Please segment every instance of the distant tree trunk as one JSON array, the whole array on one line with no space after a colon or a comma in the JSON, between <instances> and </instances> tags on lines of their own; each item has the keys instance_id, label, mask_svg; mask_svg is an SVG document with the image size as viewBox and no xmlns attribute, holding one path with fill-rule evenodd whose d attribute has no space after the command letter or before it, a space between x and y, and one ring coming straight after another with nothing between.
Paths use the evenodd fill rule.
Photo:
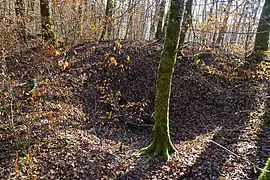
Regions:
<instances>
[{"instance_id":1,"label":"distant tree trunk","mask_svg":"<svg viewBox=\"0 0 270 180\"><path fill-rule=\"evenodd\" d=\"M265 4L264 4L262 13L260 19L259 24L257 29L257 33L255 38L255 42L254 51L265 51L270 50L269 40L270 38L270 4L270 0L265 0Z\"/></svg>"},{"instance_id":2,"label":"distant tree trunk","mask_svg":"<svg viewBox=\"0 0 270 180\"><path fill-rule=\"evenodd\" d=\"M187 30L188 30L190 24L191 26L192 22L192 8L193 0L187 0L186 2L184 14L182 26L180 37L180 41L179 46L181 49L184 44L185 39Z\"/></svg>"},{"instance_id":3,"label":"distant tree trunk","mask_svg":"<svg viewBox=\"0 0 270 180\"><path fill-rule=\"evenodd\" d=\"M255 8L252 9L252 14L253 18L252 19L253 21L251 25L250 30L252 33L256 32L256 27L257 29L256 24L256 22L258 17L256 16L258 16L258 12L261 4L261 0L258 0L257 5L256 3ZM252 42L256 39L253 39L256 37L252 34L253 35L248 34L247 37L248 35L247 39L248 37L248 41ZM250 44L252 44L251 42Z\"/></svg>"},{"instance_id":4,"label":"distant tree trunk","mask_svg":"<svg viewBox=\"0 0 270 180\"><path fill-rule=\"evenodd\" d=\"M124 39L127 39L129 34L130 35L131 35L130 31L132 31L131 28L133 19L131 18L133 17L132 12L131 14L128 18L128 22L126 31Z\"/></svg>"},{"instance_id":5,"label":"distant tree trunk","mask_svg":"<svg viewBox=\"0 0 270 180\"><path fill-rule=\"evenodd\" d=\"M225 12L225 16L223 22L222 27L221 27L219 35L217 39L217 44L222 44L224 39L224 36L226 32L228 25L227 26L228 22L228 18L229 20L231 6L233 1L232 0L228 0L228 4L226 6Z\"/></svg>"},{"instance_id":6,"label":"distant tree trunk","mask_svg":"<svg viewBox=\"0 0 270 180\"><path fill-rule=\"evenodd\" d=\"M166 16L165 14L165 19L163 27L161 34L162 40L165 40L166 38L166 33L169 19L169 12L167 12Z\"/></svg>"},{"instance_id":7,"label":"distant tree trunk","mask_svg":"<svg viewBox=\"0 0 270 180\"><path fill-rule=\"evenodd\" d=\"M50 42L52 45L56 45L56 39L54 31L54 27L52 21L50 11L50 4L49 0L40 0L40 4L41 22L42 32L42 36L44 40Z\"/></svg>"},{"instance_id":8,"label":"distant tree trunk","mask_svg":"<svg viewBox=\"0 0 270 180\"><path fill-rule=\"evenodd\" d=\"M22 0L16 0L15 3L15 12L17 17L17 21L19 33L20 38L26 43L27 43L26 40L26 34L25 17L25 10L24 1Z\"/></svg>"},{"instance_id":9,"label":"distant tree trunk","mask_svg":"<svg viewBox=\"0 0 270 180\"><path fill-rule=\"evenodd\" d=\"M33 13L34 11L35 0L28 0L28 7Z\"/></svg>"},{"instance_id":10,"label":"distant tree trunk","mask_svg":"<svg viewBox=\"0 0 270 180\"><path fill-rule=\"evenodd\" d=\"M127 36L133 34L131 33L130 32L132 28L130 27L132 27L133 17L133 8L131 13L130 11L130 15L128 16L128 20L125 34L124 39L126 39L129 37ZM130 0L129 2L128 9L130 9L133 3L133 0Z\"/></svg>"},{"instance_id":11,"label":"distant tree trunk","mask_svg":"<svg viewBox=\"0 0 270 180\"><path fill-rule=\"evenodd\" d=\"M217 21L218 17L217 13L218 11L218 2L215 2L215 0L213 0L213 4L215 4L215 21ZM212 41L213 46L216 42L217 31L216 28L217 28L215 24L215 26L214 33Z\"/></svg>"},{"instance_id":12,"label":"distant tree trunk","mask_svg":"<svg viewBox=\"0 0 270 180\"><path fill-rule=\"evenodd\" d=\"M231 45L236 43L237 36L236 32L238 32L237 30L239 27L239 14L238 16L240 9L236 9L234 15L232 27L231 29L232 33L230 34L229 43L230 45L231 43ZM238 7L238 1L235 1L235 6ZM240 17L241 19L241 16Z\"/></svg>"},{"instance_id":13,"label":"distant tree trunk","mask_svg":"<svg viewBox=\"0 0 270 180\"><path fill-rule=\"evenodd\" d=\"M105 22L101 36L101 40L107 37L108 38L110 38L112 35L112 14L114 6L114 0L107 0L105 14Z\"/></svg>"},{"instance_id":14,"label":"distant tree trunk","mask_svg":"<svg viewBox=\"0 0 270 180\"><path fill-rule=\"evenodd\" d=\"M168 25L164 47L163 53L162 53L158 69L158 76L156 86L155 109L155 123L153 131L154 137L153 141L148 147L141 149L141 153L147 153L151 155L163 157L165 161L168 160L170 154L176 151L171 141L169 131L169 111L171 88L172 77L174 70L174 66L176 61L177 55L176 51L177 51L179 45L181 25L183 17L184 7L183 8L184 0L171 0L170 12Z\"/></svg>"},{"instance_id":15,"label":"distant tree trunk","mask_svg":"<svg viewBox=\"0 0 270 180\"><path fill-rule=\"evenodd\" d=\"M146 38L147 23L148 9L148 5L149 1L146 2L148 3L145 3L143 8L146 10L142 12L141 15L142 18L140 24L141 22L141 33L139 37L140 37L140 40L145 40Z\"/></svg>"},{"instance_id":16,"label":"distant tree trunk","mask_svg":"<svg viewBox=\"0 0 270 180\"><path fill-rule=\"evenodd\" d=\"M246 35L246 36L244 48L245 50L245 57L246 57L249 50L249 43L250 45L249 40L249 34ZM249 20L248 25L247 32L250 32L251 24Z\"/></svg>"},{"instance_id":17,"label":"distant tree trunk","mask_svg":"<svg viewBox=\"0 0 270 180\"><path fill-rule=\"evenodd\" d=\"M207 7L208 2L207 1L209 0L204 0L204 6L202 18L202 21L205 22L207 21L207 9L208 5ZM211 7L210 9L210 14L211 12Z\"/></svg>"},{"instance_id":18,"label":"distant tree trunk","mask_svg":"<svg viewBox=\"0 0 270 180\"><path fill-rule=\"evenodd\" d=\"M240 16L238 22L237 21L235 27L236 27L235 31L238 32L243 32L243 28L244 30L243 26L240 25L244 23L243 22L246 16L245 11L247 7L248 3L248 1L244 1L246 2L243 4L243 7L239 16ZM234 43L238 45L240 44L239 41L239 40L241 36L242 35L238 33L238 35L236 32L236 36L235 40L233 40Z\"/></svg>"},{"instance_id":19,"label":"distant tree trunk","mask_svg":"<svg viewBox=\"0 0 270 180\"><path fill-rule=\"evenodd\" d=\"M214 14L215 0L212 0L212 6L211 6L209 11L209 15L207 19L207 24L211 25L211 28L214 29L214 33L215 31L215 23L213 23L214 21ZM204 44L206 39L212 40L213 36L212 37L212 33L208 33L210 34L208 36L203 33L202 35L203 39L203 42ZM207 0L205 0L205 8L207 5L206 6Z\"/></svg>"},{"instance_id":20,"label":"distant tree trunk","mask_svg":"<svg viewBox=\"0 0 270 180\"><path fill-rule=\"evenodd\" d=\"M162 34L163 31L164 25L163 21L164 23L164 18L166 18L165 11L166 0L162 0L159 7L158 14L158 20L157 29L155 35L155 39L160 39L164 38L162 36L163 32Z\"/></svg>"},{"instance_id":21,"label":"distant tree trunk","mask_svg":"<svg viewBox=\"0 0 270 180\"><path fill-rule=\"evenodd\" d=\"M150 13L150 24L149 22L150 26L150 29L149 40L156 38L155 37L156 25L155 27L156 23L156 16L154 12L153 8L151 8Z\"/></svg>"},{"instance_id":22,"label":"distant tree trunk","mask_svg":"<svg viewBox=\"0 0 270 180\"><path fill-rule=\"evenodd\" d=\"M80 0L79 4L78 5L78 16L76 22L77 20L76 31L76 36L74 38L76 39L78 37L80 39L82 35L83 31L83 23L84 19L82 18L84 18L83 13L83 0Z\"/></svg>"}]
</instances>

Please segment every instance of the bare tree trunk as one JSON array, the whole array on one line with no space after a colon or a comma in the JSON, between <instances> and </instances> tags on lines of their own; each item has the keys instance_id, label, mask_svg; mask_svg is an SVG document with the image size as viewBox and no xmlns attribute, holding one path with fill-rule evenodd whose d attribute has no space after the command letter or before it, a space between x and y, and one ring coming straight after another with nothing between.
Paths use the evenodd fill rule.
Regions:
<instances>
[{"instance_id":1,"label":"bare tree trunk","mask_svg":"<svg viewBox=\"0 0 270 180\"><path fill-rule=\"evenodd\" d=\"M215 0L211 0L214 2L212 2L212 6L210 7L209 16L207 20L207 24L211 24L212 28L214 28L216 27L215 26L213 27L213 18L214 14ZM210 33L208 37L207 36L203 35L203 37L207 37L208 38L204 38L206 39L209 38L207 39L212 40L213 38L212 33ZM205 1L205 5L206 7L207 0ZM214 30L215 33L215 28Z\"/></svg>"},{"instance_id":2,"label":"bare tree trunk","mask_svg":"<svg viewBox=\"0 0 270 180\"><path fill-rule=\"evenodd\" d=\"M25 10L24 1L22 0L16 0L15 3L15 11L17 18L18 29L20 38L27 44L26 36L26 32L25 17Z\"/></svg>"},{"instance_id":3,"label":"bare tree trunk","mask_svg":"<svg viewBox=\"0 0 270 180\"><path fill-rule=\"evenodd\" d=\"M111 38L112 36L112 13L114 6L114 0L107 0L106 8L105 13L105 24L102 32L101 37L100 39L102 40L106 38Z\"/></svg>"},{"instance_id":4,"label":"bare tree trunk","mask_svg":"<svg viewBox=\"0 0 270 180\"><path fill-rule=\"evenodd\" d=\"M270 0L265 0L265 4L264 4L262 13L260 19L259 23L255 40L255 44L254 51L266 51L270 49L270 43L269 45L270 37L270 4Z\"/></svg>"},{"instance_id":5,"label":"bare tree trunk","mask_svg":"<svg viewBox=\"0 0 270 180\"><path fill-rule=\"evenodd\" d=\"M242 9L238 23L236 25L237 29L236 27L236 32L243 32L244 26L242 25L241 27L241 25L245 19L246 17L246 13L245 11L248 4L247 2L249 1L246 1L243 6L243 9ZM237 34L236 41L235 39L235 44L239 45L237 44L239 44L239 40L242 35L241 34Z\"/></svg>"},{"instance_id":6,"label":"bare tree trunk","mask_svg":"<svg viewBox=\"0 0 270 180\"><path fill-rule=\"evenodd\" d=\"M130 11L130 15L128 17L128 21L126 30L125 34L124 39L127 39L129 35L129 38L132 38L130 36L131 32L130 34L131 29L130 31L131 28L133 19L132 20L133 14L133 9L131 13ZM128 9L130 9L133 3L133 0L130 0L129 2Z\"/></svg>"},{"instance_id":7,"label":"bare tree trunk","mask_svg":"<svg viewBox=\"0 0 270 180\"><path fill-rule=\"evenodd\" d=\"M214 33L212 41L213 46L216 42L217 31L217 27L215 25ZM214 4L215 2L215 8L216 6L215 11L215 19L217 22L218 16L217 14L218 10L218 1L216 2L213 1Z\"/></svg>"},{"instance_id":8,"label":"bare tree trunk","mask_svg":"<svg viewBox=\"0 0 270 180\"><path fill-rule=\"evenodd\" d=\"M180 39L179 46L181 49L184 44L186 33L188 29L189 25L193 24L192 23L192 13L191 15L193 0L187 0L186 3L185 7L183 20L182 25L181 33L180 34Z\"/></svg>"},{"instance_id":9,"label":"bare tree trunk","mask_svg":"<svg viewBox=\"0 0 270 180\"><path fill-rule=\"evenodd\" d=\"M224 38L224 36L228 27L228 20L230 15L230 11L233 0L228 0L228 4L226 6L225 12L225 16L223 22L222 27L221 27L219 35L217 39L217 44L218 44L222 45Z\"/></svg>"},{"instance_id":10,"label":"bare tree trunk","mask_svg":"<svg viewBox=\"0 0 270 180\"><path fill-rule=\"evenodd\" d=\"M44 40L50 42L50 44L55 45L56 45L56 39L55 35L52 21L50 11L50 4L49 0L40 0L40 7L41 19L42 35Z\"/></svg>"},{"instance_id":11,"label":"bare tree trunk","mask_svg":"<svg viewBox=\"0 0 270 180\"><path fill-rule=\"evenodd\" d=\"M28 6L31 11L34 12L34 10L35 0L28 0Z\"/></svg>"},{"instance_id":12,"label":"bare tree trunk","mask_svg":"<svg viewBox=\"0 0 270 180\"><path fill-rule=\"evenodd\" d=\"M161 1L158 12L157 15L158 13L158 21L157 28L155 36L155 39L161 39L165 37L162 37L164 25L164 18L166 18L165 10L166 0L161 0Z\"/></svg>"}]
</instances>

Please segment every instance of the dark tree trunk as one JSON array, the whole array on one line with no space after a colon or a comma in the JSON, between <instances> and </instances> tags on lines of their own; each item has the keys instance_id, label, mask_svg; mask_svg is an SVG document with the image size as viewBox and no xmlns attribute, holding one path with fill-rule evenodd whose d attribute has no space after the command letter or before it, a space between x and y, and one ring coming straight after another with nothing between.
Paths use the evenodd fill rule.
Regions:
<instances>
[{"instance_id":1,"label":"dark tree trunk","mask_svg":"<svg viewBox=\"0 0 270 180\"><path fill-rule=\"evenodd\" d=\"M184 44L185 39L187 30L188 30L190 24L191 26L192 22L192 8L193 0L187 0L185 7L185 10L183 20L182 28L180 36L180 40L179 47L181 48Z\"/></svg>"},{"instance_id":2,"label":"dark tree trunk","mask_svg":"<svg viewBox=\"0 0 270 180\"><path fill-rule=\"evenodd\" d=\"M112 35L112 14L114 6L114 1L112 0L107 0L106 8L105 13L105 17L104 26L101 36L101 40L102 40L107 37L108 38L110 38Z\"/></svg>"},{"instance_id":3,"label":"dark tree trunk","mask_svg":"<svg viewBox=\"0 0 270 180\"><path fill-rule=\"evenodd\" d=\"M49 42L54 45L55 45L55 41L56 39L54 31L54 29L50 13L50 5L49 0L40 0L40 4L41 22L42 32L42 36L44 40Z\"/></svg>"},{"instance_id":4,"label":"dark tree trunk","mask_svg":"<svg viewBox=\"0 0 270 180\"><path fill-rule=\"evenodd\" d=\"M265 4L264 4L262 13L260 19L258 27L257 32L255 39L255 45L254 50L257 51L268 51L270 48L269 42L270 30L270 0L265 0Z\"/></svg>"},{"instance_id":5,"label":"dark tree trunk","mask_svg":"<svg viewBox=\"0 0 270 180\"><path fill-rule=\"evenodd\" d=\"M165 34L162 33L163 31L164 26L163 22L165 17L166 19L165 15L166 17L165 10L166 0L162 0L158 11L158 21L157 28L155 36L155 39L160 39L164 38L161 36Z\"/></svg>"},{"instance_id":6,"label":"dark tree trunk","mask_svg":"<svg viewBox=\"0 0 270 180\"><path fill-rule=\"evenodd\" d=\"M25 10L24 1L22 0L16 0L15 3L15 11L17 18L18 29L20 38L26 43L27 43L26 38L26 34L25 17Z\"/></svg>"}]
</instances>

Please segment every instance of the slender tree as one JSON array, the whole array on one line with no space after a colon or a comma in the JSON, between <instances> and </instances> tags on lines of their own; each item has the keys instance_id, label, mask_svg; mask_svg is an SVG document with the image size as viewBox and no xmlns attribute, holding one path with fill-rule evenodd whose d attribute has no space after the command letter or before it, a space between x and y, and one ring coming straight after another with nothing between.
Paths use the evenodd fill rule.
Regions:
<instances>
[{"instance_id":1,"label":"slender tree","mask_svg":"<svg viewBox=\"0 0 270 180\"><path fill-rule=\"evenodd\" d=\"M101 35L101 39L104 39L106 35L109 39L112 35L112 14L114 6L114 0L107 0L105 12L105 18L104 27Z\"/></svg>"},{"instance_id":2,"label":"slender tree","mask_svg":"<svg viewBox=\"0 0 270 180\"><path fill-rule=\"evenodd\" d=\"M187 0L186 3L184 13L183 22L180 36L180 40L179 47L181 48L183 45L185 40L186 34L187 31L189 27L192 23L192 8L193 0Z\"/></svg>"},{"instance_id":3,"label":"slender tree","mask_svg":"<svg viewBox=\"0 0 270 180\"><path fill-rule=\"evenodd\" d=\"M225 13L225 18L224 16L222 27L221 27L219 35L217 39L217 44L222 44L224 39L224 36L226 32L228 26L227 23L228 25L228 20L230 15L230 11L233 0L228 0L228 4L226 6L225 11L224 9Z\"/></svg>"},{"instance_id":4,"label":"slender tree","mask_svg":"<svg viewBox=\"0 0 270 180\"><path fill-rule=\"evenodd\" d=\"M28 7L33 13L34 11L35 0L28 0Z\"/></svg>"},{"instance_id":5,"label":"slender tree","mask_svg":"<svg viewBox=\"0 0 270 180\"><path fill-rule=\"evenodd\" d=\"M25 17L25 8L24 1L22 0L16 0L15 3L15 11L17 18L17 22L19 31L19 35L24 42L26 43L26 34Z\"/></svg>"},{"instance_id":6,"label":"slender tree","mask_svg":"<svg viewBox=\"0 0 270 180\"><path fill-rule=\"evenodd\" d=\"M218 19L218 10L219 6L218 5L218 1L217 0L213 0L213 4L215 7L215 21L219 20ZM212 39L212 44L214 45L216 43L217 29L216 24L215 22L214 33Z\"/></svg>"},{"instance_id":7,"label":"slender tree","mask_svg":"<svg viewBox=\"0 0 270 180\"><path fill-rule=\"evenodd\" d=\"M171 0L170 12L169 19L163 53L162 53L158 69L158 75L156 87L155 108L155 123L153 131L154 138L152 143L148 147L141 149L141 152L156 156L160 156L164 158L164 160L168 160L170 154L176 151L171 141L169 131L169 109L171 89L172 76L174 71L174 66L176 61L177 55L176 51L177 51L179 44L181 25L183 17L183 7L184 0Z\"/></svg>"},{"instance_id":8,"label":"slender tree","mask_svg":"<svg viewBox=\"0 0 270 180\"><path fill-rule=\"evenodd\" d=\"M265 1L259 22L258 28L257 29L257 33L255 38L255 42L254 51L266 51L270 50L270 43L269 45L270 37L270 0L265 0Z\"/></svg>"},{"instance_id":9,"label":"slender tree","mask_svg":"<svg viewBox=\"0 0 270 180\"><path fill-rule=\"evenodd\" d=\"M165 10L166 0L161 0L161 1L158 12L158 21L156 33L155 35L155 39L162 39L163 37L162 38L163 32L162 34L164 26L164 25L163 21L164 23L164 18L166 17Z\"/></svg>"},{"instance_id":10,"label":"slender tree","mask_svg":"<svg viewBox=\"0 0 270 180\"><path fill-rule=\"evenodd\" d=\"M42 35L45 41L49 41L51 43L55 45L55 41L56 39L54 31L54 27L52 21L50 11L50 4L49 0L40 0L40 7L41 19Z\"/></svg>"},{"instance_id":11,"label":"slender tree","mask_svg":"<svg viewBox=\"0 0 270 180\"><path fill-rule=\"evenodd\" d=\"M130 13L129 13L127 25L125 34L124 39L127 39L129 37L131 39L133 39L132 34L132 29L133 31L132 25L133 27L133 21L134 9L135 8L131 8L133 5L134 0L130 0L129 2L128 9L130 9L131 7Z\"/></svg>"}]
</instances>

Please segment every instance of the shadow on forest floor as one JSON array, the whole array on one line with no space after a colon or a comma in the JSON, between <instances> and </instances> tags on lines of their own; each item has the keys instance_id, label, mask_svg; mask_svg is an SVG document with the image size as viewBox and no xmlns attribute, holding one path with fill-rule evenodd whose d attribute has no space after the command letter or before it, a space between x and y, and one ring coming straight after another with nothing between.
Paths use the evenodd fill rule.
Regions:
<instances>
[{"instance_id":1,"label":"shadow on forest floor","mask_svg":"<svg viewBox=\"0 0 270 180\"><path fill-rule=\"evenodd\" d=\"M182 176L187 179L202 178L217 179L221 177L227 178L240 177L255 177L252 173L253 164L243 159L247 158L254 162L258 144L260 131L259 127L262 110L261 103L265 100L264 96L265 90L261 87L263 83L247 77L246 70L255 71L244 66L238 69L229 62L233 56L229 54L223 54L225 60L232 69L225 67L220 67L220 63L215 58L203 59L203 64L215 70L215 68L221 72L225 71L223 76L212 73L206 72L204 68L200 68L190 59L185 58L177 62L174 74L172 89L171 105L170 114L172 139L179 151L179 157L176 157L171 164L167 173L169 178ZM129 64L130 70L121 74L114 74L114 69L107 70L107 76L102 80L109 83L103 89L109 88L112 94L116 92L121 95L107 104L104 100L95 110L99 108L103 110L107 108L108 112L116 112L117 118L122 119L125 125L120 125L120 129L109 135L110 130L106 129L108 127L118 126L108 118L97 122L100 124L109 123L107 127L97 129L98 135L102 138L107 138L121 142L128 146L136 144L135 148L143 147L149 143L149 138L145 139L145 135L149 137L152 129L139 123L149 123L150 115L153 111L153 105L154 101L156 73L160 50L151 54L147 48L147 52L141 52L132 56L132 65ZM162 169L163 166L158 164L153 165L143 163L139 163L136 167L120 177L124 179L129 178L148 178L152 176L156 176L156 178L166 177L166 173ZM85 109L87 114L93 114L93 107L90 113L88 103L98 99L101 95L98 97L92 97L92 101L86 98ZM229 74L234 67L237 74L233 77L227 77L225 73ZM140 112L140 108L147 112L148 116L143 118ZM221 146L204 140L209 138ZM230 151L240 154L241 157L235 157ZM86 97L88 91L86 87L82 97ZM133 111L128 110L131 103L134 108ZM148 102L148 106L142 107L143 102ZM125 59L125 57L116 57L116 59ZM129 141L122 141L128 136ZM162 176L155 175L162 171ZM97 115L94 119L101 119ZM122 99L125 104L120 104ZM170 163L163 165L167 167ZM89 79L94 78L90 75ZM130 133L131 130L136 133ZM91 91L93 93L93 85Z\"/></svg>"},{"instance_id":2,"label":"shadow on forest floor","mask_svg":"<svg viewBox=\"0 0 270 180\"><path fill-rule=\"evenodd\" d=\"M162 47L160 44L143 45L130 42L123 43L122 49L113 42L106 42L97 46L93 44L76 46L63 56L46 60L42 63L28 60L20 62L17 76L23 80L29 76L37 78L41 85L39 89L41 95L22 99L24 113L36 114L32 131L32 153L36 159L33 172L39 177L47 178L88 179L110 179L114 178L123 179L162 179L166 178L179 179L218 179L222 177L232 179L256 178L252 164L244 160L246 158L260 165L264 158L270 155L270 151L267 147L269 128L260 129L260 120L263 112L265 97L265 91L264 83L248 74L253 72L255 68L244 65L234 64L235 56L226 52L214 53L211 57L203 58L198 62L194 62L192 56L178 60L175 69L173 80L170 113L171 137L178 151L169 162L164 163L138 156L138 150L151 142L153 119L156 73ZM200 48L192 46L185 51L192 55ZM68 61L68 67L64 69L59 65L59 61ZM234 157L228 150L238 154L241 158ZM19 95L25 94L20 92L14 95L20 100ZM11 68L10 72L17 72Z\"/></svg>"},{"instance_id":3,"label":"shadow on forest floor","mask_svg":"<svg viewBox=\"0 0 270 180\"><path fill-rule=\"evenodd\" d=\"M5 176L4 175L6 174L10 174L12 167L10 167L10 164L12 164L12 162L14 151L14 145L6 138L2 137L2 135L5 136L0 132L0 179L3 178L4 180ZM8 167L10 168L5 168Z\"/></svg>"}]
</instances>

